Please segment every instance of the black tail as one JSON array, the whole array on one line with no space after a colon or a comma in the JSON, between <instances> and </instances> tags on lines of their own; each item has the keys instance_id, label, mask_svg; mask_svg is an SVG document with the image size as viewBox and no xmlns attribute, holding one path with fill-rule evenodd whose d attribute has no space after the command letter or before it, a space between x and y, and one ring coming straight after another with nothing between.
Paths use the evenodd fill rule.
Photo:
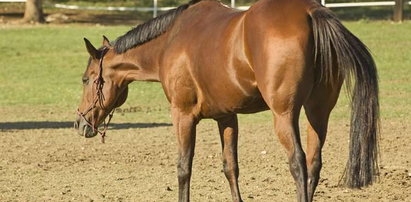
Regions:
<instances>
[{"instance_id":1,"label":"black tail","mask_svg":"<svg viewBox=\"0 0 411 202\"><path fill-rule=\"evenodd\" d=\"M317 4L310 12L312 22L315 47L315 59L316 67L320 69L322 82L333 83L339 79L344 78L347 85L348 92L352 92L352 98L351 103L352 107L350 137L349 157L343 179L346 185L351 188L357 188L368 185L373 183L378 173L378 146L379 120L378 81L377 69L372 57L367 48L359 39L346 29L330 10ZM352 83L354 83L354 87L352 91ZM354 82L350 81L354 78Z\"/></svg>"}]
</instances>

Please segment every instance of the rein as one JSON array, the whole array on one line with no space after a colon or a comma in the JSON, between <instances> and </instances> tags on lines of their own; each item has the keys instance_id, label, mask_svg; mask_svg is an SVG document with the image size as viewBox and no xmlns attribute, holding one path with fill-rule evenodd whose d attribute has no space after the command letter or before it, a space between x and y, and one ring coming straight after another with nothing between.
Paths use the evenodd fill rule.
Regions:
<instances>
[{"instance_id":1,"label":"rein","mask_svg":"<svg viewBox=\"0 0 411 202\"><path fill-rule=\"evenodd\" d=\"M108 121L104 120L103 126L103 130L99 130L97 125L94 124L87 120L85 116L91 111L99 104L102 109L104 108L103 102L105 99L103 92L103 88L105 82L102 76L103 68L103 59L109 48L105 47L104 47L101 53L99 63L99 73L97 78L93 82L96 86L96 95L93 102L90 106L85 112L80 112L78 108L77 110L77 114L85 121L87 126L91 127L93 129L93 133L98 132L101 136L101 140L103 144L105 141L105 135L108 128L108 126L112 118L114 113L114 109L111 110L108 115Z\"/></svg>"}]
</instances>

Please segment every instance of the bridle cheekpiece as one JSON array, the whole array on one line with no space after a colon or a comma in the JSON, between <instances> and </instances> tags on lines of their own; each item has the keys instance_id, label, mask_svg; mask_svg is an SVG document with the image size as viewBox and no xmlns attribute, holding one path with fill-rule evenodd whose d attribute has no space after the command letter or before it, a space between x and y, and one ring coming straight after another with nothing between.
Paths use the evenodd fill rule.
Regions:
<instances>
[{"instance_id":1,"label":"bridle cheekpiece","mask_svg":"<svg viewBox=\"0 0 411 202\"><path fill-rule=\"evenodd\" d=\"M103 71L103 59L105 55L108 51L109 49L105 46L101 51L99 61L99 73L97 78L93 82L96 86L96 95L93 102L90 106L85 112L80 112L79 108L78 110L77 108L77 113L86 123L86 125L92 128L94 133L96 132L100 134L102 139L101 140L103 144L105 141L105 135L108 128L108 126L113 116L114 112L114 108L109 112L108 117L108 121L104 120L103 126L103 130L99 130L97 125L87 120L85 116L91 111L99 104L102 109L104 108L104 104L103 103L105 99L103 92L103 88L105 82L102 75Z\"/></svg>"}]
</instances>

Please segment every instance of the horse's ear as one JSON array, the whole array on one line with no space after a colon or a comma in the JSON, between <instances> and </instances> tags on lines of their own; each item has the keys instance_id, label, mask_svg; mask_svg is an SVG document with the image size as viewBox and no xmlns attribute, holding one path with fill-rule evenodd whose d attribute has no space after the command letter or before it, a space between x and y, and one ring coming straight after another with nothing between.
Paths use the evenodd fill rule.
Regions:
<instances>
[{"instance_id":1,"label":"horse's ear","mask_svg":"<svg viewBox=\"0 0 411 202\"><path fill-rule=\"evenodd\" d=\"M103 35L103 46L108 47L112 46L111 45L107 37Z\"/></svg>"},{"instance_id":2,"label":"horse's ear","mask_svg":"<svg viewBox=\"0 0 411 202\"><path fill-rule=\"evenodd\" d=\"M84 38L85 44L88 52L92 58L96 59L98 54L98 50L94 47L88 39Z\"/></svg>"}]
</instances>

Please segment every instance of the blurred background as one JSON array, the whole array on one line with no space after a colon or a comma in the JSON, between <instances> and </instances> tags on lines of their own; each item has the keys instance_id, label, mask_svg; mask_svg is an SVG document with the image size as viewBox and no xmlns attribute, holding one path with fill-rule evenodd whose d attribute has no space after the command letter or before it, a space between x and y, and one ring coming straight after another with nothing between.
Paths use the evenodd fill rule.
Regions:
<instances>
[{"instance_id":1,"label":"blurred background","mask_svg":"<svg viewBox=\"0 0 411 202\"><path fill-rule=\"evenodd\" d=\"M117 24L134 24L139 21L144 21L181 4L189 2L186 0L26 0L0 0L0 23L12 23L23 18L23 22L67 23L69 22L82 23ZM318 0L336 12L339 17L345 20L391 20L400 21L404 19L410 19L411 15L409 1L403 0L388 1L380 0ZM241 9L245 9L258 0L222 0L223 3Z\"/></svg>"}]
</instances>

